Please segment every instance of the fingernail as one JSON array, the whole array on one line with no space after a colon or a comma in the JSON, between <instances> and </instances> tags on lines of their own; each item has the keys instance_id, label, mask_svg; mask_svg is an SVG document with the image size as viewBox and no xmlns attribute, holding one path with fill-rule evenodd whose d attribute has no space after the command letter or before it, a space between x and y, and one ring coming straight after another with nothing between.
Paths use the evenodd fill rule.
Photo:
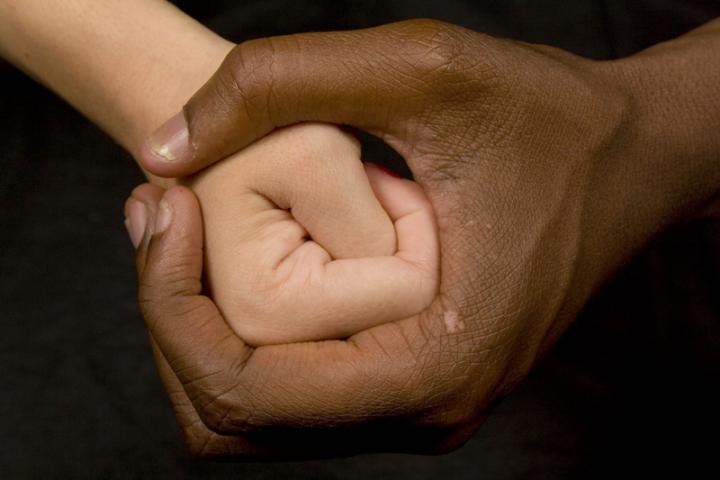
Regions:
<instances>
[{"instance_id":1,"label":"fingernail","mask_svg":"<svg viewBox=\"0 0 720 480\"><path fill-rule=\"evenodd\" d=\"M397 178L401 178L403 177L393 170L383 165L375 163L371 163L379 169L388 175Z\"/></svg>"},{"instance_id":2,"label":"fingernail","mask_svg":"<svg viewBox=\"0 0 720 480\"><path fill-rule=\"evenodd\" d=\"M192 149L189 142L189 134L187 122L183 110L175 115L160 127L148 138L147 143L154 156L161 161L174 163L184 161L190 161L192 158Z\"/></svg>"},{"instance_id":3,"label":"fingernail","mask_svg":"<svg viewBox=\"0 0 720 480\"><path fill-rule=\"evenodd\" d=\"M155 230L154 234L159 234L164 232L168 227L172 221L173 213L172 207L168 201L164 198L160 201L156 219Z\"/></svg>"},{"instance_id":4,"label":"fingernail","mask_svg":"<svg viewBox=\"0 0 720 480\"><path fill-rule=\"evenodd\" d=\"M143 238L147 224L147 209L143 202L131 199L127 202L126 211L126 217L125 224L132 243L135 248L137 248Z\"/></svg>"}]
</instances>

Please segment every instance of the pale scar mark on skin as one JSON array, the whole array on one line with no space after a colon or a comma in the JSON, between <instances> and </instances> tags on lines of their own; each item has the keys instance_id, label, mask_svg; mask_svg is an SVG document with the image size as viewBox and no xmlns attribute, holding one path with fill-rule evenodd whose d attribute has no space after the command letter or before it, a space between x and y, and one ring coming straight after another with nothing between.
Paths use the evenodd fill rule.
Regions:
<instances>
[{"instance_id":1,"label":"pale scar mark on skin","mask_svg":"<svg viewBox=\"0 0 720 480\"><path fill-rule=\"evenodd\" d=\"M446 331L451 334L460 332L465 329L465 324L463 320L459 318L459 316L457 312L449 310L444 313L443 318L444 323L446 327Z\"/></svg>"}]
</instances>

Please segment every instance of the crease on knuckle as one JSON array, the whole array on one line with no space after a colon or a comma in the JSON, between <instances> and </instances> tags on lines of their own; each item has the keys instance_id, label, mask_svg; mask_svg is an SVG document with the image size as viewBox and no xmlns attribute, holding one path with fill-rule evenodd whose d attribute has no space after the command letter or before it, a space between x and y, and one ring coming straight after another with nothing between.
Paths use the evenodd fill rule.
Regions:
<instances>
[{"instance_id":1,"label":"crease on knuckle","mask_svg":"<svg viewBox=\"0 0 720 480\"><path fill-rule=\"evenodd\" d=\"M138 304L142 315L151 331L155 330L157 323L166 322L168 318L182 318L189 315L203 317L207 312L206 308L196 302L190 300L186 301L181 298L172 300L172 307L168 308L168 300L155 298L151 296L146 297L141 295L138 299Z\"/></svg>"},{"instance_id":2,"label":"crease on knuckle","mask_svg":"<svg viewBox=\"0 0 720 480\"><path fill-rule=\"evenodd\" d=\"M216 437L214 433L207 430L202 422L199 421L183 426L183 436L187 447L192 458L199 459L208 459L217 456L218 452L214 450L214 446Z\"/></svg>"},{"instance_id":3,"label":"crease on knuckle","mask_svg":"<svg viewBox=\"0 0 720 480\"><path fill-rule=\"evenodd\" d=\"M257 430L258 426L255 421L255 409L251 401L248 397L242 402L235 393L236 385L234 385L225 391L215 395L209 395L207 400L197 402L197 412L205 426L211 431L221 435L231 434L241 432L249 432Z\"/></svg>"},{"instance_id":4,"label":"crease on knuckle","mask_svg":"<svg viewBox=\"0 0 720 480\"><path fill-rule=\"evenodd\" d=\"M416 70L434 96L443 96L457 93L456 85L464 85L475 77L473 73L481 56L469 54L470 32L454 25L435 20L422 19L409 22L406 29L405 56L411 60Z\"/></svg>"},{"instance_id":5,"label":"crease on knuckle","mask_svg":"<svg viewBox=\"0 0 720 480\"><path fill-rule=\"evenodd\" d=\"M168 247L158 260L148 265L144 274L140 279L140 290L143 295L152 297L157 296L185 296L198 293L201 288L200 279L196 272L200 260L196 252L188 252L184 247Z\"/></svg>"}]
</instances>

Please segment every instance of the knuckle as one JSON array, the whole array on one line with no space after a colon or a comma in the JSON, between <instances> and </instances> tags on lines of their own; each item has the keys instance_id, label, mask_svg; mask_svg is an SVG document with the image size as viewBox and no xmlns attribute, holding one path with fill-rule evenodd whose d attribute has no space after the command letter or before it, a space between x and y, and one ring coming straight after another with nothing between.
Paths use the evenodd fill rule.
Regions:
<instances>
[{"instance_id":1,"label":"knuckle","mask_svg":"<svg viewBox=\"0 0 720 480\"><path fill-rule=\"evenodd\" d=\"M256 431L259 427L254 420L254 409L249 405L241 401L234 395L226 393L212 398L209 402L204 402L197 406L196 410L204 425L211 431L221 435L231 434L241 432L249 432Z\"/></svg>"},{"instance_id":2,"label":"knuckle","mask_svg":"<svg viewBox=\"0 0 720 480\"><path fill-rule=\"evenodd\" d=\"M233 322L232 327L236 334L248 345L255 347L269 344L280 343L287 337L287 329L277 325L277 316L265 312L268 311L273 311L269 308L259 314L254 316L248 320L246 318L241 322Z\"/></svg>"},{"instance_id":3,"label":"knuckle","mask_svg":"<svg viewBox=\"0 0 720 480\"><path fill-rule=\"evenodd\" d=\"M249 40L238 45L229 53L226 59L228 70L236 80L245 80L260 79L262 76L270 73L269 67L272 63L272 58L274 54L271 40L266 38ZM241 89L244 83L237 82L236 86Z\"/></svg>"},{"instance_id":4,"label":"knuckle","mask_svg":"<svg viewBox=\"0 0 720 480\"><path fill-rule=\"evenodd\" d=\"M198 460L209 460L214 458L219 455L211 451L207 442L202 440L190 439L186 438L185 442L189 452L191 458Z\"/></svg>"},{"instance_id":5,"label":"knuckle","mask_svg":"<svg viewBox=\"0 0 720 480\"><path fill-rule=\"evenodd\" d=\"M429 82L433 87L438 88L445 85L450 81L454 83L462 79L467 70L469 62L468 47L468 31L456 26L436 20L421 19L412 21L407 25L408 41L404 43L408 49L406 53L419 71Z\"/></svg>"},{"instance_id":6,"label":"knuckle","mask_svg":"<svg viewBox=\"0 0 720 480\"><path fill-rule=\"evenodd\" d=\"M238 105L255 118L264 118L257 115L264 115L267 110L268 93L273 83L273 65L277 56L272 39L264 38L244 42L236 46L228 55L225 61L225 69L226 75L220 77L218 85L220 88L214 93L227 104L228 108L237 108Z\"/></svg>"},{"instance_id":7,"label":"knuckle","mask_svg":"<svg viewBox=\"0 0 720 480\"><path fill-rule=\"evenodd\" d=\"M294 127L293 133L304 148L302 154L297 156L296 160L315 167L324 168L350 159L356 161L359 156L359 143L351 136L343 133L338 127L324 124L307 124Z\"/></svg>"},{"instance_id":8,"label":"knuckle","mask_svg":"<svg viewBox=\"0 0 720 480\"><path fill-rule=\"evenodd\" d=\"M344 133L336 126L320 124L303 124L294 127L286 132L295 147L292 153L283 158L283 167L289 171L300 172L305 174L315 182L324 183L331 185L336 184L338 178L346 178L352 170L360 165L360 150L359 143L351 136ZM308 188L309 184L303 184L303 188Z\"/></svg>"},{"instance_id":9,"label":"knuckle","mask_svg":"<svg viewBox=\"0 0 720 480\"><path fill-rule=\"evenodd\" d=\"M206 429L202 425L194 424L183 426L183 435L185 443L192 458L200 460L214 458L220 454L215 447L215 435Z\"/></svg>"}]
</instances>

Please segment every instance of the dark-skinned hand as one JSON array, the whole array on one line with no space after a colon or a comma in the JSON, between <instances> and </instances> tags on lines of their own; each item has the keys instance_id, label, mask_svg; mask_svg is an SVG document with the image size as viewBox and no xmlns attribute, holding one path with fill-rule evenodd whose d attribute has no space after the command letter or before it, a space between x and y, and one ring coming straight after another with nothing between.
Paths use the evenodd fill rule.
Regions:
<instances>
[{"instance_id":1,"label":"dark-skinned hand","mask_svg":"<svg viewBox=\"0 0 720 480\"><path fill-rule=\"evenodd\" d=\"M427 193L437 216L441 249L441 280L438 296L422 314L369 328L346 339L251 348L231 331L210 299L202 295L202 224L197 202L189 190L178 186L164 194L167 207L157 207L164 191L146 184L132 195L149 207L148 228L137 252L141 307L151 334L159 368L192 451L201 456L319 456L383 450L421 452L445 451L461 444L479 427L492 404L516 385L570 324L595 289L649 239L677 223L706 216L720 185L719 119L720 49L718 22L625 60L597 63L554 48L498 39L448 24L423 19L357 31L297 35L255 40L237 46L213 78L189 101L183 113L161 128L139 155L146 169L170 177L192 173L246 146L276 128L308 120L350 125L379 136L403 156L417 181ZM152 228L159 211L165 212L159 228Z\"/></svg>"}]
</instances>

